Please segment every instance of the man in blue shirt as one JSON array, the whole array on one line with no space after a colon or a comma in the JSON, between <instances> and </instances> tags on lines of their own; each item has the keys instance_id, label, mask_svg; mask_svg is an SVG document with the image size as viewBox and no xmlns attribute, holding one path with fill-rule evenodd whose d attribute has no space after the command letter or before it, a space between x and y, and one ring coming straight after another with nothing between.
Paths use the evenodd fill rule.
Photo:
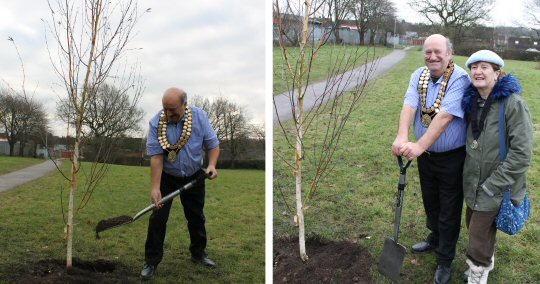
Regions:
<instances>
[{"instance_id":1,"label":"man in blue shirt","mask_svg":"<svg viewBox=\"0 0 540 284\"><path fill-rule=\"evenodd\" d=\"M427 218L427 227L431 232L426 240L412 246L412 251L416 253L437 250L437 266L434 283L448 283L450 279L450 267L455 255L456 246L460 230L463 199L462 180L462 173L465 156L466 125L461 104L463 94L470 81L467 72L452 62L452 44L446 37L436 34L426 38L424 45L424 59L426 66L419 68L412 74L400 116L398 133L392 146L392 153L397 156L404 156L411 160L418 158L418 166L423 202ZM414 122L415 143L408 140L410 124Z\"/></svg>"},{"instance_id":2,"label":"man in blue shirt","mask_svg":"<svg viewBox=\"0 0 540 284\"><path fill-rule=\"evenodd\" d=\"M163 110L156 114L150 121L147 142L147 153L151 158L151 199L158 209L153 211L150 217L145 248L145 264L141 273L141 278L147 280L152 278L163 256L163 246L166 230L166 225L172 203L158 204L162 197L172 192L194 179L202 170L204 150L208 155L208 165L205 172L214 180L218 175L216 168L219 155L219 141L214 130L209 122L206 112L196 107L187 105L187 93L177 88L170 88L164 92L162 100ZM179 196L184 209L184 214L188 222L188 228L191 242L190 249L191 261L211 267L215 267L215 263L207 257L205 250L207 242L204 211L205 191L204 180L197 183L194 187Z\"/></svg>"}]
</instances>

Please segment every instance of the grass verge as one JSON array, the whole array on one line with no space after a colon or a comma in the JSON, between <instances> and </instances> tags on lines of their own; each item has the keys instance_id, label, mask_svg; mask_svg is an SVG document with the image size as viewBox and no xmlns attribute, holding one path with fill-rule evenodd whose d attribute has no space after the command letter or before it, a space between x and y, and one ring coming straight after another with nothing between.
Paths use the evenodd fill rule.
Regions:
<instances>
[{"instance_id":1,"label":"grass verge","mask_svg":"<svg viewBox=\"0 0 540 284\"><path fill-rule=\"evenodd\" d=\"M264 283L264 172L249 170L221 170L218 180L207 181L206 204L205 209L208 240L207 253L219 266L215 269L208 269L192 263L190 259L187 225L178 198L174 201L168 225L164 257L153 283ZM112 165L105 179L95 191L88 205L75 216L74 257L85 261L104 260L120 263L131 276L125 282L136 282L144 261L144 246L149 213L132 224L101 232L101 239L96 240L94 230L98 221L122 215L132 216L149 204L150 194L149 168ZM67 182L56 172L48 176L0 194L0 279L12 279L13 271L26 272L34 262L44 259L65 259L64 223L61 208L61 195L64 208L67 207ZM67 168L67 162L62 167Z\"/></svg>"},{"instance_id":2,"label":"grass verge","mask_svg":"<svg viewBox=\"0 0 540 284\"><path fill-rule=\"evenodd\" d=\"M380 47L376 47L344 45L334 45L328 44L321 47L316 56L313 62L312 70L310 74L310 83L314 83L326 79L329 74L337 74L345 72L344 65L343 58L351 60L357 56L359 56L353 67L356 67L365 63L366 58L376 57L380 57L392 52L392 49ZM287 65L284 61L280 47L274 47L273 54L273 95L281 94L289 89L293 84L287 85L287 81L291 81ZM289 54L288 55L293 71L296 67L295 65L300 51L297 47L288 47ZM309 58L310 48L306 53L306 58ZM342 65L343 67L335 66L336 65Z\"/></svg>"},{"instance_id":3,"label":"grass verge","mask_svg":"<svg viewBox=\"0 0 540 284\"><path fill-rule=\"evenodd\" d=\"M23 157L1 156L0 157L0 175L6 174L15 171L37 164L47 161L44 159L40 159Z\"/></svg>"}]
</instances>

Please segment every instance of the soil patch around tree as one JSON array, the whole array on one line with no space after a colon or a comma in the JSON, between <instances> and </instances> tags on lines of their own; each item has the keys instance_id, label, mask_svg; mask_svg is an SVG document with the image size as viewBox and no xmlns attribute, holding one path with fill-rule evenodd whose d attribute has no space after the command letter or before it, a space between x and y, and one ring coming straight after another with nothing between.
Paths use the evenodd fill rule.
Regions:
<instances>
[{"instance_id":1,"label":"soil patch around tree","mask_svg":"<svg viewBox=\"0 0 540 284\"><path fill-rule=\"evenodd\" d=\"M299 257L298 238L278 239L274 240L273 265L273 279L274 283L373 283L369 270L373 261L372 256L364 249L357 244L350 242L333 242L324 240L318 237L314 237L306 239L306 248L309 259L304 264Z\"/></svg>"},{"instance_id":2,"label":"soil patch around tree","mask_svg":"<svg viewBox=\"0 0 540 284\"><path fill-rule=\"evenodd\" d=\"M126 283L127 280L133 277L122 264L104 260L88 261L81 261L77 259L73 259L73 266L68 272L65 265L65 260L49 259L51 260L41 260L36 263L27 266L12 270L12 274L7 276L10 282L23 284L44 283Z\"/></svg>"}]
</instances>

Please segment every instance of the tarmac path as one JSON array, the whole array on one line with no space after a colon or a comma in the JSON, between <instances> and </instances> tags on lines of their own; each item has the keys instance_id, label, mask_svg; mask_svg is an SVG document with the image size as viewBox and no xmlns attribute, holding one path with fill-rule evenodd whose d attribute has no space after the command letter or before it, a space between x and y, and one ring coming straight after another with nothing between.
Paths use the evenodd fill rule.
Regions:
<instances>
[{"instance_id":1,"label":"tarmac path","mask_svg":"<svg viewBox=\"0 0 540 284\"><path fill-rule=\"evenodd\" d=\"M304 111L309 111L315 106L321 104L321 95L327 92L324 99L326 101L344 92L354 90L363 81L363 77L371 64L369 63L329 79L328 81L335 82L336 86L328 89L326 80L308 85L304 100ZM292 115L289 92L288 91L281 94L274 96L273 124L276 125L281 121L285 121L291 119ZM373 80L389 70L396 64L404 58L406 54L406 50L396 50L391 53L383 57L379 58L368 80ZM342 80L337 77L347 78Z\"/></svg>"},{"instance_id":2,"label":"tarmac path","mask_svg":"<svg viewBox=\"0 0 540 284\"><path fill-rule=\"evenodd\" d=\"M56 169L53 161L48 160L40 164L35 165L16 171L6 174L0 176L0 192L6 191L17 186L28 182L46 175L47 174ZM57 160L57 164L61 162Z\"/></svg>"}]
</instances>

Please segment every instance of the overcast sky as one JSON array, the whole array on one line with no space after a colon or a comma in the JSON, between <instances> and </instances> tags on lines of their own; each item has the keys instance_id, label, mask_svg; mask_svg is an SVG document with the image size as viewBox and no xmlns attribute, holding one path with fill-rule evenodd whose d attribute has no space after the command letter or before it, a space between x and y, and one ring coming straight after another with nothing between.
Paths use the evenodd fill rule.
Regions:
<instances>
[{"instance_id":1,"label":"overcast sky","mask_svg":"<svg viewBox=\"0 0 540 284\"><path fill-rule=\"evenodd\" d=\"M496 0L493 8L490 14L490 24L510 26L518 26L523 19L523 0ZM421 22L422 15L410 8L408 4L408 0L392 0L396 5L398 12L398 18L405 19L406 21L416 23Z\"/></svg>"},{"instance_id":2,"label":"overcast sky","mask_svg":"<svg viewBox=\"0 0 540 284\"><path fill-rule=\"evenodd\" d=\"M243 0L209 0L187 1L162 0L158 1L139 0L139 9L143 11L151 7L151 13L145 13L135 29L138 33L130 44L134 48L143 48L130 54L129 59L140 62L142 76L145 81L146 89L140 103L146 115L142 124L146 132L147 120L161 109L161 96L168 87L175 86L185 89L189 96L195 95L213 98L221 95L245 108L247 115L253 123L264 124L265 86L265 1ZM27 0L23 1L1 1L0 9L0 85L8 84L18 90L22 82L22 72L12 43L7 40L9 36L13 37L22 56L26 73L26 90L36 94L34 98L45 105L51 120L55 120L54 109L59 95L64 95L52 70L45 43L45 30L41 18L49 20L50 16L46 0ZM59 123L51 124L56 135L65 135L65 126Z\"/></svg>"}]
</instances>

